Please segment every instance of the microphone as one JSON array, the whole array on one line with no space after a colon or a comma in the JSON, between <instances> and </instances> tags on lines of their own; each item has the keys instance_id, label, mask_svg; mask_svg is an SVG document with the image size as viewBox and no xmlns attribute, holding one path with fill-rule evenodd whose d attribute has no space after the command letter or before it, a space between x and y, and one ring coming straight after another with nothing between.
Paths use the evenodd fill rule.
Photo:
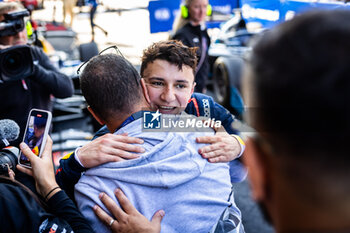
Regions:
<instances>
[{"instance_id":1,"label":"microphone","mask_svg":"<svg viewBox=\"0 0 350 233\"><path fill-rule=\"evenodd\" d=\"M3 147L9 146L10 142L15 140L17 139L19 135L20 129L18 125L15 121L8 119L3 119L5 120L0 120L0 149L5 148Z\"/></svg>"}]
</instances>

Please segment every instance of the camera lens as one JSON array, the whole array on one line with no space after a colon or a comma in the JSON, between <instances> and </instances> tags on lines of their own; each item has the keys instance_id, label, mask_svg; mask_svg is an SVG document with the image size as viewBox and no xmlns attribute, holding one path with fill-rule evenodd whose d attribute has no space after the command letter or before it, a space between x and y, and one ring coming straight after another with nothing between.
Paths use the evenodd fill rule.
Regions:
<instances>
[{"instance_id":1,"label":"camera lens","mask_svg":"<svg viewBox=\"0 0 350 233\"><path fill-rule=\"evenodd\" d=\"M33 71L33 61L30 49L28 46L14 46L0 53L0 68L1 74L3 81L12 81L21 79L26 77L30 75Z\"/></svg>"},{"instance_id":2,"label":"camera lens","mask_svg":"<svg viewBox=\"0 0 350 233\"><path fill-rule=\"evenodd\" d=\"M23 64L21 61L20 53L16 52L18 51L14 51L11 53L7 54L4 58L4 66L7 67L7 72L10 74L14 74L18 73L18 70L21 70L23 66Z\"/></svg>"},{"instance_id":3,"label":"camera lens","mask_svg":"<svg viewBox=\"0 0 350 233\"><path fill-rule=\"evenodd\" d=\"M6 72L9 76L18 74L22 73L23 67L25 63L24 61L23 63L23 57L20 56L22 55L19 51L13 50L12 52L5 55L4 58L4 67L7 67Z\"/></svg>"}]
</instances>

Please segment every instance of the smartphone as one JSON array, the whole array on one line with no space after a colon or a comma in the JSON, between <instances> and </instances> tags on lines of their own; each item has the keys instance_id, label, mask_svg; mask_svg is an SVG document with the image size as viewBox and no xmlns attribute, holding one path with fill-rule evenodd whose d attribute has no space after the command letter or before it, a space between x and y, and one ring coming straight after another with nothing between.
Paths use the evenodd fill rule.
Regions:
<instances>
[{"instance_id":1,"label":"smartphone","mask_svg":"<svg viewBox=\"0 0 350 233\"><path fill-rule=\"evenodd\" d=\"M34 154L40 157L45 146L48 133L51 125L51 121L52 117L51 112L44 110L36 109L32 109L29 114L24 135L23 142L27 144ZM19 161L18 161L20 165L26 167L31 168L30 162L26 156L21 152L19 157Z\"/></svg>"}]
</instances>

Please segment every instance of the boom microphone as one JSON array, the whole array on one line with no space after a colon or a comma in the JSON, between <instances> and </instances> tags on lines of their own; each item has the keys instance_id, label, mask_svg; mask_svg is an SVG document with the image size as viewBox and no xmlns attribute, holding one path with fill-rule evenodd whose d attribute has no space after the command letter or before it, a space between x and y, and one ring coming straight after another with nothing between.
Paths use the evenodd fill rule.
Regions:
<instances>
[{"instance_id":1,"label":"boom microphone","mask_svg":"<svg viewBox=\"0 0 350 233\"><path fill-rule=\"evenodd\" d=\"M5 120L0 120L0 149L5 148L3 147L9 146L10 143L8 143L17 139L19 135L20 129L18 125L15 121L7 119L3 119Z\"/></svg>"}]
</instances>

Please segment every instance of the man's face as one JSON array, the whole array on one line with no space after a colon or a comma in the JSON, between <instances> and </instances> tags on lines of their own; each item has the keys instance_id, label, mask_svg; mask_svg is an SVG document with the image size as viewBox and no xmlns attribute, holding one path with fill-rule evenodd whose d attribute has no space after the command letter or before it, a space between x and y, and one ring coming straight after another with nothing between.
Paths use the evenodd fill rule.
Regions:
<instances>
[{"instance_id":1,"label":"man's face","mask_svg":"<svg viewBox=\"0 0 350 233\"><path fill-rule=\"evenodd\" d=\"M179 114L185 109L192 94L195 86L194 79L193 69L189 66L184 65L180 71L177 66L170 63L164 60L157 59L153 63L149 63L143 73L143 79L146 85L146 95L148 95L151 107L154 110L159 109L160 112L166 114Z\"/></svg>"},{"instance_id":2,"label":"man's face","mask_svg":"<svg viewBox=\"0 0 350 233\"><path fill-rule=\"evenodd\" d=\"M11 36L6 36L0 37L0 44L3 45L11 46L18 45L25 45L27 42L27 32L25 26L24 29L16 34ZM2 15L0 15L0 21L2 21L4 20L4 16ZM17 11L16 9L15 11ZM10 12L12 12L11 10Z\"/></svg>"},{"instance_id":3,"label":"man's face","mask_svg":"<svg viewBox=\"0 0 350 233\"><path fill-rule=\"evenodd\" d=\"M270 224L272 224L272 217L267 204L265 196L266 196L265 179L264 173L262 170L264 159L259 158L260 156L259 151L262 151L261 144L256 141L258 136L261 142L261 135L255 135L246 141L246 146L245 155L243 158L244 164L248 167L249 173L248 173L253 196L258 205L262 215L266 221ZM247 108L245 116L245 121L252 127L256 127L258 118L256 109L260 109L257 102L255 81L254 74L250 66L246 64L244 68L243 85L243 94L244 98Z\"/></svg>"},{"instance_id":4,"label":"man's face","mask_svg":"<svg viewBox=\"0 0 350 233\"><path fill-rule=\"evenodd\" d=\"M34 134L36 138L38 138L42 136L45 130L45 127L43 126L37 127L35 124L34 126Z\"/></svg>"}]
</instances>

